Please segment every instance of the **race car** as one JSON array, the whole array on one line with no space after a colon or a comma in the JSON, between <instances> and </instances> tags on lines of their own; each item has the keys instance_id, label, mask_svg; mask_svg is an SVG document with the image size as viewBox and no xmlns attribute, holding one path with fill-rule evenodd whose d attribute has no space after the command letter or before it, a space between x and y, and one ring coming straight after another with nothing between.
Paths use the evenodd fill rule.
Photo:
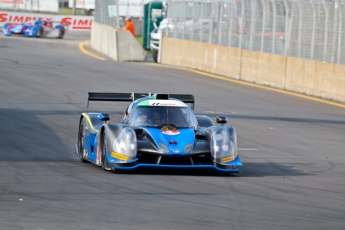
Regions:
<instances>
[{"instance_id":1,"label":"race car","mask_svg":"<svg viewBox=\"0 0 345 230\"><path fill-rule=\"evenodd\" d=\"M108 101L129 102L128 106L121 121L117 122L110 122L110 114L93 112L85 112L81 114L79 122L78 139L76 146L76 154L82 162L90 162L107 170L120 171L144 168L197 169L213 169L220 172L229 173L239 173L238 167L242 165L238 152L236 130L234 126L224 126L227 121L227 116L217 116L216 122L221 125L215 126L211 118L204 115L195 115L193 110L195 101L193 95L185 94L175 94L109 93L87 92L87 107L90 101Z\"/></svg>"},{"instance_id":2,"label":"race car","mask_svg":"<svg viewBox=\"0 0 345 230\"><path fill-rule=\"evenodd\" d=\"M11 36L13 34L24 34L24 31L29 28L34 26L34 22L29 22L27 23L5 23L2 29L3 34L8 35L6 36Z\"/></svg>"},{"instance_id":3,"label":"race car","mask_svg":"<svg viewBox=\"0 0 345 230\"><path fill-rule=\"evenodd\" d=\"M24 30L24 34L25 36L34 37L50 37L62 39L64 37L66 30L63 24L62 24L58 22L42 20L37 20L32 27L28 27Z\"/></svg>"}]
</instances>

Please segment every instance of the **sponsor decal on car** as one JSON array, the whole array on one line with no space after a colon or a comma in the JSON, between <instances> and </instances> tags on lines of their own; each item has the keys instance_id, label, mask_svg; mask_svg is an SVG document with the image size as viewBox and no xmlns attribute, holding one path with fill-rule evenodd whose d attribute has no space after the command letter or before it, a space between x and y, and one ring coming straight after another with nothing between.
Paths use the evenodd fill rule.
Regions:
<instances>
[{"instance_id":1,"label":"sponsor decal on car","mask_svg":"<svg viewBox=\"0 0 345 230\"><path fill-rule=\"evenodd\" d=\"M233 155L231 156L229 156L221 159L221 163L224 163L229 162L234 160L235 156Z\"/></svg>"},{"instance_id":2,"label":"sponsor decal on car","mask_svg":"<svg viewBox=\"0 0 345 230\"><path fill-rule=\"evenodd\" d=\"M177 135L181 133L177 130L162 130L162 134L163 133L167 135Z\"/></svg>"},{"instance_id":3,"label":"sponsor decal on car","mask_svg":"<svg viewBox=\"0 0 345 230\"><path fill-rule=\"evenodd\" d=\"M180 101L166 100L146 100L139 103L138 106L172 106L187 107L187 105Z\"/></svg>"},{"instance_id":4,"label":"sponsor decal on car","mask_svg":"<svg viewBox=\"0 0 345 230\"><path fill-rule=\"evenodd\" d=\"M86 150L83 151L83 155L86 159L88 156L88 151Z\"/></svg>"},{"instance_id":5,"label":"sponsor decal on car","mask_svg":"<svg viewBox=\"0 0 345 230\"><path fill-rule=\"evenodd\" d=\"M97 145L96 152L96 164L99 164L100 162L100 147L101 146Z\"/></svg>"}]
</instances>

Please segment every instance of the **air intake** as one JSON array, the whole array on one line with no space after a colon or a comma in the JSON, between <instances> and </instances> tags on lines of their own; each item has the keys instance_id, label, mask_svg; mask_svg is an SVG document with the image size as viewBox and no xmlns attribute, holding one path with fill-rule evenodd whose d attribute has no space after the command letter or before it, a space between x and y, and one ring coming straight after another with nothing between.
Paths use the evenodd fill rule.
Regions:
<instances>
[{"instance_id":1,"label":"air intake","mask_svg":"<svg viewBox=\"0 0 345 230\"><path fill-rule=\"evenodd\" d=\"M157 99L164 100L168 100L169 99L169 95L167 94L156 94L156 99L159 100Z\"/></svg>"}]
</instances>

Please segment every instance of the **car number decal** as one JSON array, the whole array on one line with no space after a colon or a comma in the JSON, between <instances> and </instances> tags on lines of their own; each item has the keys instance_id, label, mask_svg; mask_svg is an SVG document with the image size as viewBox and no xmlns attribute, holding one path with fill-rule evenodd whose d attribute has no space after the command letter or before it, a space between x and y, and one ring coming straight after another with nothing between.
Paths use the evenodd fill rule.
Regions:
<instances>
[{"instance_id":1,"label":"car number decal","mask_svg":"<svg viewBox=\"0 0 345 230\"><path fill-rule=\"evenodd\" d=\"M184 107L188 107L187 105L180 101L168 100L146 100L139 103L138 106L175 106Z\"/></svg>"}]
</instances>

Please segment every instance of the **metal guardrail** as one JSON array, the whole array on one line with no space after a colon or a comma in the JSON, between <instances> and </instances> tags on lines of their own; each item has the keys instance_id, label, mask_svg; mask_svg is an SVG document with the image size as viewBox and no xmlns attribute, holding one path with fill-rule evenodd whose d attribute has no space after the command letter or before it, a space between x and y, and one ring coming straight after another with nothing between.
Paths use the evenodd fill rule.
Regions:
<instances>
[{"instance_id":1,"label":"metal guardrail","mask_svg":"<svg viewBox=\"0 0 345 230\"><path fill-rule=\"evenodd\" d=\"M204 42L223 46L240 48L249 50L265 52L274 54L335 63L345 65L345 0L202 0L190 1L168 0L168 19L169 25L166 30L166 37Z\"/></svg>"},{"instance_id":2,"label":"metal guardrail","mask_svg":"<svg viewBox=\"0 0 345 230\"><path fill-rule=\"evenodd\" d=\"M168 26L166 32L166 36L173 38L198 41L213 44L281 55L328 62L345 65L345 0L165 0L168 4ZM137 8L143 6L145 0L95 0L95 21L116 28L123 26L124 22L118 19L122 16L132 16L128 10L130 6ZM112 16L109 12L112 5L116 10L127 8L126 14L122 15L117 12L117 16Z\"/></svg>"}]
</instances>

